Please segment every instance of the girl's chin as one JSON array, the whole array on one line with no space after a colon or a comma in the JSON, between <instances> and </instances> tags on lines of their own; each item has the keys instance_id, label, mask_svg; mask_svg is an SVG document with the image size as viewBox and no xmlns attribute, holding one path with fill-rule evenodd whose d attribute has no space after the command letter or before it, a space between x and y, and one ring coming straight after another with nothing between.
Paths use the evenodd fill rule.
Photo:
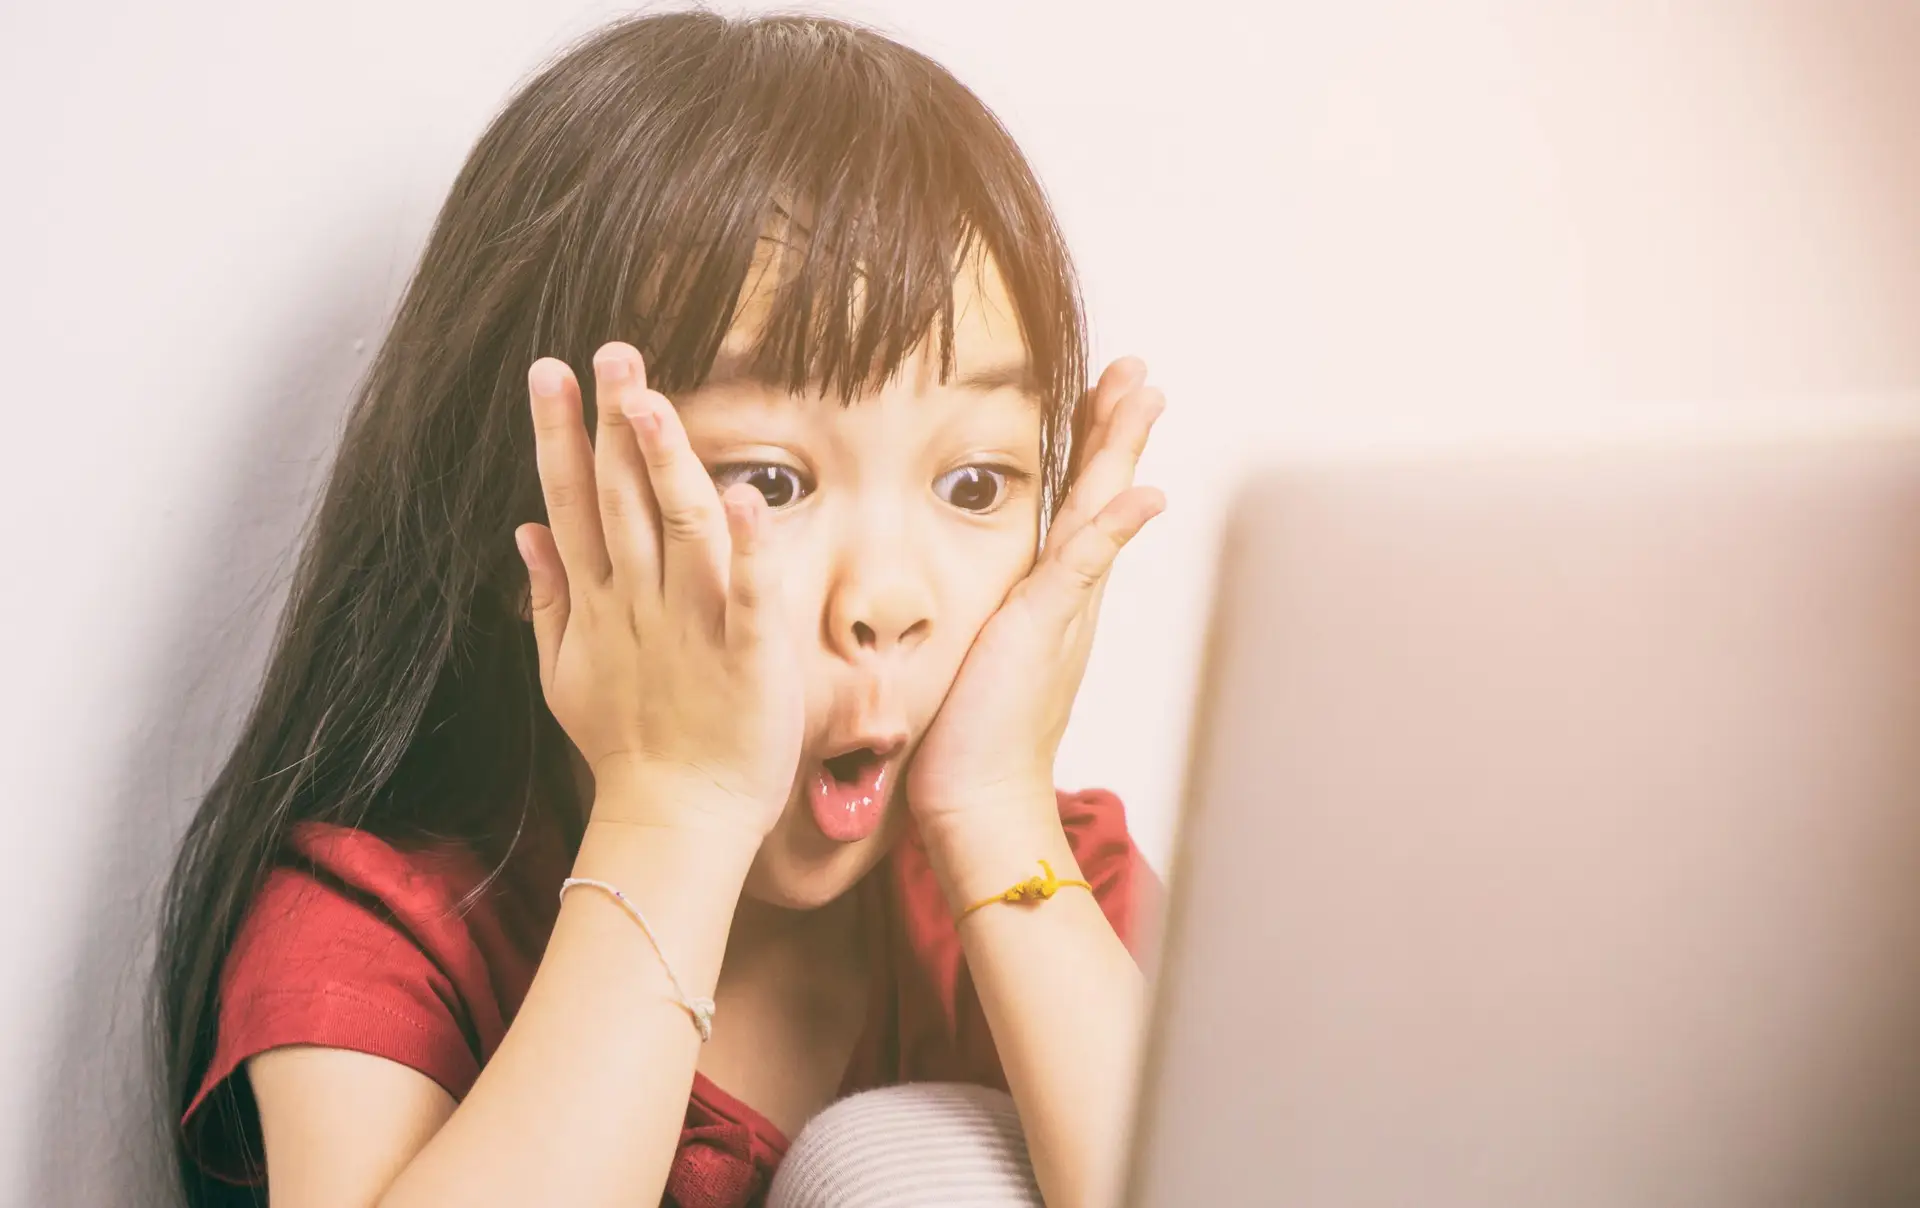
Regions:
<instances>
[{"instance_id":1,"label":"girl's chin","mask_svg":"<svg viewBox=\"0 0 1920 1208\"><path fill-rule=\"evenodd\" d=\"M867 837L850 842L831 839L819 832L804 801L791 805L761 846L746 879L744 894L763 904L794 910L818 909L844 895L883 858L901 829L898 802L890 802L877 828Z\"/></svg>"}]
</instances>

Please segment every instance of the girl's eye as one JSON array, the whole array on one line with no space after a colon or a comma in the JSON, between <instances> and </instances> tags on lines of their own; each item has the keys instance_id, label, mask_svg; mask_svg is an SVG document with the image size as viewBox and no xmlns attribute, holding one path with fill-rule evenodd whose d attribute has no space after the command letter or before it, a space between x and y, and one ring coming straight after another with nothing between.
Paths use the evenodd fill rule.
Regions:
<instances>
[{"instance_id":1,"label":"girl's eye","mask_svg":"<svg viewBox=\"0 0 1920 1208\"><path fill-rule=\"evenodd\" d=\"M934 489L937 496L956 507L969 512L982 513L989 511L1000 501L1006 492L1010 471L1004 468L981 465L967 465L945 473L935 480Z\"/></svg>"},{"instance_id":2,"label":"girl's eye","mask_svg":"<svg viewBox=\"0 0 1920 1208\"><path fill-rule=\"evenodd\" d=\"M810 493L811 486L800 472L788 466L774 463L748 463L719 466L711 474L719 490L723 492L731 486L744 481L758 489L770 508L777 509L789 506Z\"/></svg>"}]
</instances>

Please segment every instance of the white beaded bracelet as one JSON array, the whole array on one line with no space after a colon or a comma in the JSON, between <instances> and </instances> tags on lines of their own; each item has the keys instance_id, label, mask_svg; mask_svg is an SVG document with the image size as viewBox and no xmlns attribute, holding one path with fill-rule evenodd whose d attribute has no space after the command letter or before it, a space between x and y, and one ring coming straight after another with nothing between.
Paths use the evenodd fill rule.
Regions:
<instances>
[{"instance_id":1,"label":"white beaded bracelet","mask_svg":"<svg viewBox=\"0 0 1920 1208\"><path fill-rule=\"evenodd\" d=\"M562 882L560 894L563 899L568 890L582 886L601 890L617 901L638 924L654 948L672 985L679 1004L689 1012L702 1042L710 1041L715 1004L712 999L687 995L658 939L639 908L616 887L606 882L589 878L568 878Z\"/></svg>"}]
</instances>

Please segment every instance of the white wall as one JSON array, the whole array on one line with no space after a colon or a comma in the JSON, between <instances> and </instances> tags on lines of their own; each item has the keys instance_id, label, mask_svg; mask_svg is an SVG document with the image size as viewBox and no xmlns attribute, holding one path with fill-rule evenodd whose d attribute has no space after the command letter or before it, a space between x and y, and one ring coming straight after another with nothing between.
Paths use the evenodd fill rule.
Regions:
<instances>
[{"instance_id":1,"label":"white wall","mask_svg":"<svg viewBox=\"0 0 1920 1208\"><path fill-rule=\"evenodd\" d=\"M1128 798L1148 854L1166 856L1217 524L1232 481L1253 461L1286 450L1920 426L1920 27L1909 0L1536 4L1523 0L1333 4L878 1L832 8L880 22L942 58L1006 117L1048 181L1083 267L1100 356L1143 353L1173 401L1146 465L1173 505L1122 562L1060 774L1064 784L1106 783ZM0 1183L32 1205L153 1202L136 1188L153 1161L134 1063L152 896L170 847L253 685L291 542L354 379L460 158L490 112L538 57L609 10L523 0L25 4L0 8L0 121L5 121L0 288L9 401L4 501L5 781L14 868L1 882Z\"/></svg>"}]
</instances>

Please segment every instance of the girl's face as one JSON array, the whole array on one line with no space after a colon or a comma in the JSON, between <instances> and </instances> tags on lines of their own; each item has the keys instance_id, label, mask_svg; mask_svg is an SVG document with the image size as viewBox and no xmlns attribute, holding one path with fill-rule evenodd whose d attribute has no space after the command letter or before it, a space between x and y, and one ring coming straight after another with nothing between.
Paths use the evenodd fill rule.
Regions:
<instances>
[{"instance_id":1,"label":"girl's face","mask_svg":"<svg viewBox=\"0 0 1920 1208\"><path fill-rule=\"evenodd\" d=\"M674 399L695 450L721 487L744 481L760 489L772 509L772 539L780 556L785 611L807 680L806 743L788 806L764 842L746 883L748 895L771 904L804 909L836 899L877 862L900 832L904 766L939 708L975 636L1036 558L1040 517L1042 403L1027 374L1027 355L1008 294L991 258L982 255L960 273L955 293L954 373L940 385L934 353L923 346L883 388L846 406L817 394L790 395L734 373L766 313L772 274L755 270L740 314L705 385Z\"/></svg>"}]
</instances>

